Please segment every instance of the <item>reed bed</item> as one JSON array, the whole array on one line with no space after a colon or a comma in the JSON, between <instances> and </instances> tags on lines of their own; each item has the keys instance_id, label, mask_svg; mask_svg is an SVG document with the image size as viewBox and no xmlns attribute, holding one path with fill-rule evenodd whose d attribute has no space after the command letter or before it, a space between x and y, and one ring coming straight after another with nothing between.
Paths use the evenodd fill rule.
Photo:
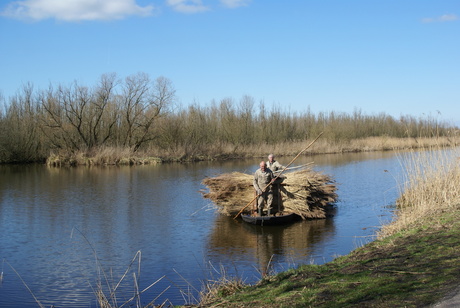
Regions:
<instances>
[{"instance_id":1,"label":"reed bed","mask_svg":"<svg viewBox=\"0 0 460 308\"><path fill-rule=\"evenodd\" d=\"M205 161L244 158L260 158L265 157L267 153L277 153L277 157L288 156L293 156L300 152L305 146L305 141L286 141L273 144L261 143L236 146L229 143L212 143L198 147L191 147L181 146L165 149L153 146L143 150L134 152L128 148L104 146L94 149L77 151L70 153L64 152L52 152L46 160L46 165L57 167L61 166L94 165L137 165L158 164L163 162L186 161ZM306 151L303 155L310 155L340 153L403 150L438 147L443 148L456 146L457 142L448 137L430 138L398 138L381 136L347 140L340 140L320 139L315 143L315 147Z\"/></svg>"},{"instance_id":2,"label":"reed bed","mask_svg":"<svg viewBox=\"0 0 460 308\"><path fill-rule=\"evenodd\" d=\"M72 154L58 152L50 154L46 160L46 165L54 167L69 166L91 166L122 165L140 165L157 164L162 163L162 159L157 157L150 156L149 153L143 152L134 152L128 148L116 147L100 147L100 148L86 151L82 150L71 153Z\"/></svg>"},{"instance_id":3,"label":"reed bed","mask_svg":"<svg viewBox=\"0 0 460 308\"><path fill-rule=\"evenodd\" d=\"M281 141L274 144L257 142L243 145L237 145L230 143L223 143L221 142L204 144L190 148L183 146L179 146L174 148L164 149L156 147L151 147L145 151L145 155L149 155L153 157L160 157L165 161L221 160L239 158L265 158L268 153L276 153L277 157L288 156L294 156L305 148L305 140L294 141ZM443 147L453 147L459 144L456 138L443 137L433 138L400 138L384 136L352 139L334 140L326 137L318 139L315 143L315 146L305 151L303 155L363 152L418 149L422 148Z\"/></svg>"},{"instance_id":4,"label":"reed bed","mask_svg":"<svg viewBox=\"0 0 460 308\"><path fill-rule=\"evenodd\" d=\"M286 177L281 186L280 190L283 200L284 213L295 213L304 219L322 219L327 217L333 203L337 200L336 185L331 177L320 172L316 172L309 168L301 170L293 171L285 173ZM253 175L237 172L218 175L219 176L206 178L201 182L208 188L209 192L203 192L203 196L214 202L218 207L218 211L222 214L229 216L235 215L250 202L255 199L255 193L252 185ZM248 206L247 211L252 210L253 206Z\"/></svg>"},{"instance_id":5,"label":"reed bed","mask_svg":"<svg viewBox=\"0 0 460 308\"><path fill-rule=\"evenodd\" d=\"M395 220L391 223L384 226L379 233L379 237L385 237L396 233L405 229L423 225L427 219L436 222L441 226L443 225L443 215L446 213L457 213L460 208L460 148L451 149L433 150L414 153L408 153L401 157L402 166L406 169L401 187L402 192L397 201L397 210Z\"/></svg>"}]
</instances>

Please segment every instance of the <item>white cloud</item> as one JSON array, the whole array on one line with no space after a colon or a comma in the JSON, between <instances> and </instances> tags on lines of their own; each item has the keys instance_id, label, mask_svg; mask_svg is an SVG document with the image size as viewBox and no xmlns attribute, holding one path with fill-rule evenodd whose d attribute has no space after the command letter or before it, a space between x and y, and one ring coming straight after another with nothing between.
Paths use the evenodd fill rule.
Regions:
<instances>
[{"instance_id":1,"label":"white cloud","mask_svg":"<svg viewBox=\"0 0 460 308\"><path fill-rule=\"evenodd\" d=\"M209 9L210 8L204 5L203 4L201 0L167 0L167 4L172 7L175 11L183 13L188 13L190 14L208 11Z\"/></svg>"},{"instance_id":2,"label":"white cloud","mask_svg":"<svg viewBox=\"0 0 460 308\"><path fill-rule=\"evenodd\" d=\"M426 23L439 22L441 22L454 21L459 19L457 15L453 14L447 14L437 17L422 18L422 22Z\"/></svg>"},{"instance_id":3,"label":"white cloud","mask_svg":"<svg viewBox=\"0 0 460 308\"><path fill-rule=\"evenodd\" d=\"M458 17L454 14L445 14L447 15L443 15L440 17L439 18L440 21L453 21L458 19Z\"/></svg>"},{"instance_id":4,"label":"white cloud","mask_svg":"<svg viewBox=\"0 0 460 308\"><path fill-rule=\"evenodd\" d=\"M26 0L24 1L16 1L9 4L1 15L13 18L31 20L36 21L51 18L59 20L68 21L97 20L106 20L121 19L131 15L146 16L150 15L154 9L152 5L141 7L136 4L134 0Z\"/></svg>"},{"instance_id":5,"label":"white cloud","mask_svg":"<svg viewBox=\"0 0 460 308\"><path fill-rule=\"evenodd\" d=\"M235 8L243 6L247 6L251 0L220 0L221 3L225 6L229 8Z\"/></svg>"}]
</instances>

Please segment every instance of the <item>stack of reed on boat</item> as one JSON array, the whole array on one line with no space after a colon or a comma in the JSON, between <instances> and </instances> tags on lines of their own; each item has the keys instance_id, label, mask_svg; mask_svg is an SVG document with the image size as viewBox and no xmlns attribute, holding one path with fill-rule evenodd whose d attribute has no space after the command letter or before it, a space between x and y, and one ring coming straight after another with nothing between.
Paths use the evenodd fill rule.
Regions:
<instances>
[{"instance_id":1,"label":"stack of reed on boat","mask_svg":"<svg viewBox=\"0 0 460 308\"><path fill-rule=\"evenodd\" d=\"M326 218L329 212L332 208L333 203L337 201L336 186L330 176L308 169L305 169L284 173L286 177L280 190L283 199L284 213L295 213L304 219L317 219ZM255 197L254 189L252 184L254 175L236 172L234 172L206 178L201 182L208 188L209 192L203 192L204 197L213 201L218 207L219 212L225 215L231 216L235 215ZM247 208L249 212L252 208L252 205Z\"/></svg>"}]
</instances>

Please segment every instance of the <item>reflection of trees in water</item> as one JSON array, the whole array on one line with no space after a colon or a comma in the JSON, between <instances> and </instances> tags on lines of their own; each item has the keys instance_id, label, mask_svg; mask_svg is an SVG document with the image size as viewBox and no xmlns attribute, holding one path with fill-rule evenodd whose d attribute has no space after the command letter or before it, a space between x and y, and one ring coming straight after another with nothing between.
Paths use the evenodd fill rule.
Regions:
<instances>
[{"instance_id":1,"label":"reflection of trees in water","mask_svg":"<svg viewBox=\"0 0 460 308\"><path fill-rule=\"evenodd\" d=\"M225 216L219 216L216 220L208 244L209 250L220 254L230 256L236 254L244 254L249 252L253 252L258 262L261 273L265 274L273 255L280 257L296 259L300 258L307 262L307 258L310 254L314 246L320 244L322 240L326 239L329 234L334 231L333 219L325 219L305 221L300 221L289 225L279 226L266 226L262 227L248 224Z\"/></svg>"},{"instance_id":2,"label":"reflection of trees in water","mask_svg":"<svg viewBox=\"0 0 460 308\"><path fill-rule=\"evenodd\" d=\"M296 164L301 164L308 163L314 160L315 166L320 166L324 165L336 167L345 165L349 164L353 162L359 162L371 160L378 160L390 158L394 156L398 153L404 151L403 150L399 151L382 151L369 152L349 153L331 154L323 155L301 156L296 162Z\"/></svg>"}]
</instances>

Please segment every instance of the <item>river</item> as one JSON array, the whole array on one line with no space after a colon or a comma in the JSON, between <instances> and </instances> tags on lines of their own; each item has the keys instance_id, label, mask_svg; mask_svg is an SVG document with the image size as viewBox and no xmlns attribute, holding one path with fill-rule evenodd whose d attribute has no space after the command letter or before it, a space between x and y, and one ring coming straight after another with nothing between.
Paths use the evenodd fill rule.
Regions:
<instances>
[{"instance_id":1,"label":"river","mask_svg":"<svg viewBox=\"0 0 460 308\"><path fill-rule=\"evenodd\" d=\"M0 307L39 307L37 300L46 307L97 307L95 292L99 281L107 295L109 286L115 286L128 270L116 292L119 306L134 294L136 278L140 291L156 281L155 285L140 296L143 305L155 300L156 305L166 302L177 305L195 302L204 281L217 279L223 274L228 277L236 276L248 283L255 283L265 272L272 273L304 264L322 264L373 240L379 227L392 219L395 201L399 194L401 168L399 155L394 152L339 154L299 157L294 166L314 161L314 169L330 175L337 181L339 199L333 217L325 220L303 221L282 227L256 227L219 215L211 202L203 198L201 193L205 188L200 182L206 177L234 171L253 173L258 167L258 159L220 162L208 162L144 166L53 168L40 165L26 166L0 166L0 252L2 277L0 283ZM279 162L287 164L291 157L282 157Z\"/></svg>"}]
</instances>

